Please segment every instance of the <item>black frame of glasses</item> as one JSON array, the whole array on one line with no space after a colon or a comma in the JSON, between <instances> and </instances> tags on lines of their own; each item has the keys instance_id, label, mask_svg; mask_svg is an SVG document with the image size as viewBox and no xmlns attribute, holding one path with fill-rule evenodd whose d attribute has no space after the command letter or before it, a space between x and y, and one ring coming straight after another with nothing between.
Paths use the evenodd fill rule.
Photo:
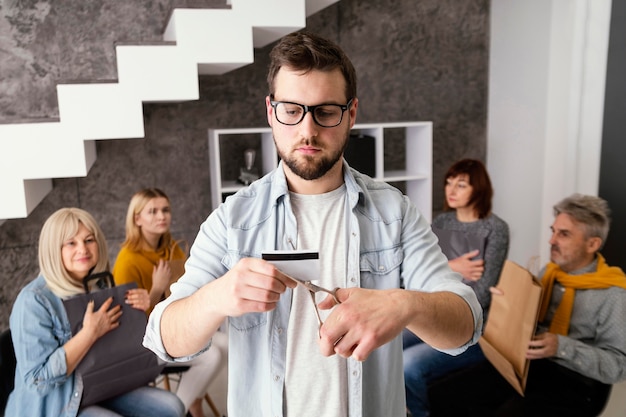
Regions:
<instances>
[{"instance_id":1,"label":"black frame of glasses","mask_svg":"<svg viewBox=\"0 0 626 417\"><path fill-rule=\"evenodd\" d=\"M286 101L281 101L273 100L273 94L270 98L270 103L274 111L275 117L278 122L284 125L291 126L295 126L302 122L302 121L309 111L312 115L313 120L319 127L330 128L335 127L341 124L343 120L343 116L345 112L349 109L353 101L352 97L345 105L332 103L326 103L310 106L294 102ZM334 125L328 126L321 124L317 119L315 115L315 110L320 107L329 105L336 106L342 110L340 118L338 123ZM280 120L277 115L277 111L276 107L280 104L290 104L295 105L301 107L304 111L300 119L295 123L286 123Z\"/></svg>"}]
</instances>

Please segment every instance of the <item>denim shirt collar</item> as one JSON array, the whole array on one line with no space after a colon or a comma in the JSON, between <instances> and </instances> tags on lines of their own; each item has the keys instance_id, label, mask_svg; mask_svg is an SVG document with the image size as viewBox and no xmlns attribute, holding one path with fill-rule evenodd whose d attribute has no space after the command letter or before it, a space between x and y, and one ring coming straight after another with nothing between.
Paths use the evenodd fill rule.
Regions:
<instances>
[{"instance_id":1,"label":"denim shirt collar","mask_svg":"<svg viewBox=\"0 0 626 417\"><path fill-rule=\"evenodd\" d=\"M363 200L363 190L355 178L352 171L347 162L343 158L343 177L349 200L351 209L354 209L357 204ZM284 170L284 162L281 160L272 178L272 183L271 200L278 203L281 198L287 198L289 191Z\"/></svg>"}]
</instances>

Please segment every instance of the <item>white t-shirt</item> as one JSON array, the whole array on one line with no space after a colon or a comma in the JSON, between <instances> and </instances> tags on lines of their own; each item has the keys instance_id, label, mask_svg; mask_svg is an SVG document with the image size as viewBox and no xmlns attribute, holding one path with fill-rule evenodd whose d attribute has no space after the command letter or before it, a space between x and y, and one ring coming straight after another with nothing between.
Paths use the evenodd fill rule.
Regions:
<instances>
[{"instance_id":1,"label":"white t-shirt","mask_svg":"<svg viewBox=\"0 0 626 417\"><path fill-rule=\"evenodd\" d=\"M297 417L344 416L348 414L347 395L347 360L337 355L326 357L321 354L318 343L318 323L310 293L302 285L294 288L288 332L285 390L285 416ZM297 250L318 250L320 257L320 277L316 284L326 288L345 287L346 273L346 187L343 185L336 190L320 195L305 195L290 193L291 202L298 225ZM331 310L319 310L323 321ZM321 302L327 294L317 294L317 303Z\"/></svg>"}]
</instances>

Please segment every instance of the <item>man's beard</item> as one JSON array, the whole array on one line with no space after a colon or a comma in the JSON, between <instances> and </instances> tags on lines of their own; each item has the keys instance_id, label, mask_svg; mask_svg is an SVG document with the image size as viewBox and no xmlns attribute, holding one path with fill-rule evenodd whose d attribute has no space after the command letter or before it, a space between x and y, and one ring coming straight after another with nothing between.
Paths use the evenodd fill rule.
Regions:
<instances>
[{"instance_id":1,"label":"man's beard","mask_svg":"<svg viewBox=\"0 0 626 417\"><path fill-rule=\"evenodd\" d=\"M319 159L309 156L305 156L299 160L294 157L284 155L279 149L278 152L279 156L293 173L305 180L315 180L322 177L340 160L348 142L347 136L342 147L330 156ZM315 140L307 140L305 144L315 146Z\"/></svg>"}]
</instances>

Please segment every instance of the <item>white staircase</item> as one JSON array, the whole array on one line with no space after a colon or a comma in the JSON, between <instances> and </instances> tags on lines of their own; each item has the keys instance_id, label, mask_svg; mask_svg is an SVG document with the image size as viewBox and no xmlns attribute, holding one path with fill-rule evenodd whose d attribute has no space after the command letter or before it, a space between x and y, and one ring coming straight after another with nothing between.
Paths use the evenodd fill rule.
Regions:
<instances>
[{"instance_id":1,"label":"white staircase","mask_svg":"<svg viewBox=\"0 0 626 417\"><path fill-rule=\"evenodd\" d=\"M86 175L97 158L95 140L138 138L144 137L143 113L142 102L179 102L199 99L198 74L222 74L253 62L254 48L264 46L291 32L305 27L307 17L339 0L229 0L230 9L174 9L164 33L164 43L156 45L120 45L116 46L118 81L77 84L61 84L57 86L59 121L42 123L24 123L0 125L0 220L26 217L52 189L52 178L80 177Z\"/></svg>"}]
</instances>

